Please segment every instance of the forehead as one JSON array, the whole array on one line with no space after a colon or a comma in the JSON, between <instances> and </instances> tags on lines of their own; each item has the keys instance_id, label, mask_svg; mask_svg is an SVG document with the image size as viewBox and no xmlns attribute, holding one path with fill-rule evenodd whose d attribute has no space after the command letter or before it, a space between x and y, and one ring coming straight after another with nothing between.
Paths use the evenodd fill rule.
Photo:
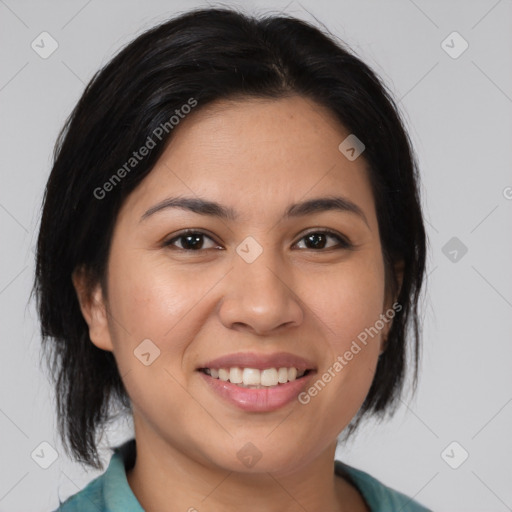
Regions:
<instances>
[{"instance_id":1,"label":"forehead","mask_svg":"<svg viewBox=\"0 0 512 512\"><path fill-rule=\"evenodd\" d=\"M208 151L219 162L227 161L235 157L239 160L252 159L246 163L254 165L262 163L269 164L286 158L292 163L302 162L305 156L309 160L319 156L318 152L326 152L325 157L339 158L338 144L349 134L343 126L328 109L306 98L299 96L291 96L278 99L263 99L253 98L234 100L221 100L196 111L178 127L168 149L175 155L184 148L187 152L191 143L200 151ZM194 154L188 154L188 160L194 161Z\"/></svg>"},{"instance_id":2,"label":"forehead","mask_svg":"<svg viewBox=\"0 0 512 512\"><path fill-rule=\"evenodd\" d=\"M362 208L373 209L373 200L365 161L361 157L351 162L339 151L338 146L350 134L329 110L308 99L298 96L276 99L258 99L222 100L200 108L185 118L173 131L173 137L154 168L127 200L138 212L171 195L198 196L220 202L240 213L240 219L244 219L244 209L260 207L260 217L264 211L272 211L274 204L280 213L288 203L328 194L343 195L361 204Z\"/></svg>"}]
</instances>

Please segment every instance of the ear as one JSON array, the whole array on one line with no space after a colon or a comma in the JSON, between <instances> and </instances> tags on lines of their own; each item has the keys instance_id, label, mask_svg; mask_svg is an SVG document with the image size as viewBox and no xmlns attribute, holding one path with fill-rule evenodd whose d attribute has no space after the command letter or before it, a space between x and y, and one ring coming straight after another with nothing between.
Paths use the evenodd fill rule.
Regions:
<instances>
[{"instance_id":1,"label":"ear","mask_svg":"<svg viewBox=\"0 0 512 512\"><path fill-rule=\"evenodd\" d=\"M380 354L384 353L387 347L387 341L395 314L402 309L402 305L396 302L400 293L403 281L404 271L405 266L403 260L401 260L394 264L394 273L396 281L396 288L395 293L391 293L392 290L388 286L386 292L385 309L383 313L388 321L386 323L382 331L380 349ZM393 278L389 275L389 279Z\"/></svg>"},{"instance_id":2,"label":"ear","mask_svg":"<svg viewBox=\"0 0 512 512\"><path fill-rule=\"evenodd\" d=\"M109 330L107 306L105 300L102 288L99 282L92 284L90 278L85 269L79 268L74 271L72 275L72 280L80 306L82 314L89 328L89 336L92 343L102 350L113 351L113 346Z\"/></svg>"}]
</instances>

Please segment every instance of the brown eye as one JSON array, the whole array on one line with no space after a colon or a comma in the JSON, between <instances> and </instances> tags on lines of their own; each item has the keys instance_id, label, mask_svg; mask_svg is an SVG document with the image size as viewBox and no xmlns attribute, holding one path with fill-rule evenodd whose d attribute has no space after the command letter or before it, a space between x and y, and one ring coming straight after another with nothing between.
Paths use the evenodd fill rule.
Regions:
<instances>
[{"instance_id":1,"label":"brown eye","mask_svg":"<svg viewBox=\"0 0 512 512\"><path fill-rule=\"evenodd\" d=\"M351 248L352 244L348 240L333 232L329 231L312 231L304 236L300 241L305 240L306 249L319 250L325 249L346 248ZM329 238L334 240L338 243L328 246L329 242Z\"/></svg>"},{"instance_id":2,"label":"brown eye","mask_svg":"<svg viewBox=\"0 0 512 512\"><path fill-rule=\"evenodd\" d=\"M187 230L170 239L164 243L164 246L182 251L193 252L216 248L220 248L212 238L201 231ZM317 230L304 235L298 243L304 242L305 247L299 247L305 249L317 251L336 249L351 249L353 246L349 240L331 231ZM333 239L335 243L332 243Z\"/></svg>"},{"instance_id":3,"label":"brown eye","mask_svg":"<svg viewBox=\"0 0 512 512\"><path fill-rule=\"evenodd\" d=\"M179 250L194 252L214 248L219 246L212 239L204 233L197 231L185 231L169 240L164 243L165 246L175 248ZM209 240L211 242L210 247L205 246L205 240ZM182 246L177 246L176 243L178 243Z\"/></svg>"}]
</instances>

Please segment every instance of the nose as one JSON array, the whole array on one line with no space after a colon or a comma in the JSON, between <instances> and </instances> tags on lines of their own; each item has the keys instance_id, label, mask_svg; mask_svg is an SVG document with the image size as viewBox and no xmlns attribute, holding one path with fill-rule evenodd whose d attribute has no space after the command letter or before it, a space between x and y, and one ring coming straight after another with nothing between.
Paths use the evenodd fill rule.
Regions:
<instances>
[{"instance_id":1,"label":"nose","mask_svg":"<svg viewBox=\"0 0 512 512\"><path fill-rule=\"evenodd\" d=\"M304 310L299 296L294 288L293 280L289 278L291 273L286 271L283 262L272 256L271 250L264 250L262 254L250 264L236 254L234 258L234 267L224 281L225 290L219 309L220 320L226 328L251 332L258 335L270 334L286 327L297 327L303 322Z\"/></svg>"}]
</instances>

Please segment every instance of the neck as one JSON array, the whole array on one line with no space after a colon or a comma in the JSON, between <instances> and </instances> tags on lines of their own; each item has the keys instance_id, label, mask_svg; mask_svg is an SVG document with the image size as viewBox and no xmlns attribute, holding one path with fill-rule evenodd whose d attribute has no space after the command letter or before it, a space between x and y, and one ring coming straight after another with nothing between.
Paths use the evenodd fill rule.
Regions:
<instances>
[{"instance_id":1,"label":"neck","mask_svg":"<svg viewBox=\"0 0 512 512\"><path fill-rule=\"evenodd\" d=\"M286 474L263 472L240 473L224 470L212 464L206 465L197 461L156 437L138 436L137 441L137 453L134 467L127 472L128 484L146 512L167 511L182 511L221 510L225 512L239 512L242 507L245 512L298 512L323 510L340 511L350 510L355 512L368 510L356 489L334 473L335 442L316 458Z\"/></svg>"}]
</instances>

